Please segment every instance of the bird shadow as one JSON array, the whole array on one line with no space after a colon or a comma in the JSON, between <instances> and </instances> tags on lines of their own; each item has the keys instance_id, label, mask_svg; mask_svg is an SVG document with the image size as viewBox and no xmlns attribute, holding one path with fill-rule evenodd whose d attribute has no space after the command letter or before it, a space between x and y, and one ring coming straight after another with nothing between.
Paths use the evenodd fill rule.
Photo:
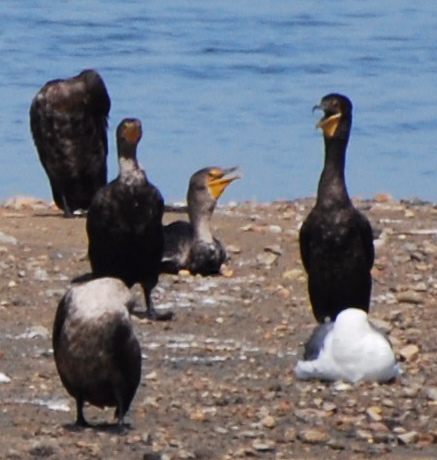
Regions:
<instances>
[{"instance_id":1,"label":"bird shadow","mask_svg":"<svg viewBox=\"0 0 437 460\"><path fill-rule=\"evenodd\" d=\"M71 220L72 219L77 219L86 218L86 215L82 214L80 215L76 215L66 216L61 212L52 211L54 212L47 211L49 212L35 212L32 217L41 218L45 218L54 217Z\"/></svg>"},{"instance_id":2,"label":"bird shadow","mask_svg":"<svg viewBox=\"0 0 437 460\"><path fill-rule=\"evenodd\" d=\"M95 279L95 278L91 272L89 272L76 276L75 277L71 279L71 283L74 284L84 283L92 280Z\"/></svg>"},{"instance_id":3,"label":"bird shadow","mask_svg":"<svg viewBox=\"0 0 437 460\"><path fill-rule=\"evenodd\" d=\"M125 423L121 426L116 423L105 423L89 424L85 426L78 425L75 423L68 423L63 425L63 427L66 431L73 432L77 433L87 429L91 430L95 432L100 432L112 434L125 435L130 431L134 429L130 423Z\"/></svg>"}]
</instances>

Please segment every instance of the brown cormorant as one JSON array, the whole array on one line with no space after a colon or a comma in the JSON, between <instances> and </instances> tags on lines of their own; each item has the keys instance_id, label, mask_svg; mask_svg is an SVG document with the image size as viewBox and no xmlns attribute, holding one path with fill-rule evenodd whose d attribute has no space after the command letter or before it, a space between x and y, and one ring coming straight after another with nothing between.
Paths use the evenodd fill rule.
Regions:
<instances>
[{"instance_id":1,"label":"brown cormorant","mask_svg":"<svg viewBox=\"0 0 437 460\"><path fill-rule=\"evenodd\" d=\"M140 381L142 360L140 346L132 327L128 310L131 295L129 290L121 280L113 278L101 278L71 287L63 297L58 306L54 322L52 341L56 366L63 385L71 396L75 398L77 412L76 425L88 426L83 414L84 401L99 407L116 406L115 416L119 426L123 426L123 419L129 408Z\"/></svg>"},{"instance_id":2,"label":"brown cormorant","mask_svg":"<svg viewBox=\"0 0 437 460\"><path fill-rule=\"evenodd\" d=\"M143 289L147 308L147 316L152 319L165 320L171 319L172 312L160 314L154 309L151 293L158 281L164 245L162 218L164 210L164 202L159 190L149 181L143 169L138 164L136 155L137 145L142 135L141 121L127 117L117 126L117 143L119 167L119 176L96 193L89 208L86 224L89 244L88 253L94 277L116 277L122 279L130 289L135 283L140 283Z\"/></svg>"},{"instance_id":3,"label":"brown cormorant","mask_svg":"<svg viewBox=\"0 0 437 460\"><path fill-rule=\"evenodd\" d=\"M189 222L183 221L176 221L164 227L164 251L161 268L162 272L171 273L177 273L183 269L189 270L192 274L210 275L219 273L221 266L227 257L225 249L219 240L213 237L210 226L210 221L218 199L229 184L240 176L234 173L237 168L222 169L218 167L208 167L195 172L190 179L187 195Z\"/></svg>"},{"instance_id":4,"label":"brown cormorant","mask_svg":"<svg viewBox=\"0 0 437 460\"><path fill-rule=\"evenodd\" d=\"M77 76L63 80L59 79L47 82L34 97L30 110L30 124L33 137L39 156L50 182L53 198L57 206L64 211L66 217L72 216L75 211L86 211L96 191L107 183L107 120L110 108L110 99L104 83L99 74L93 70L84 70Z\"/></svg>"},{"instance_id":5,"label":"brown cormorant","mask_svg":"<svg viewBox=\"0 0 437 460\"><path fill-rule=\"evenodd\" d=\"M352 122L352 104L348 98L339 94L329 94L323 98L320 105L315 107L323 110L324 114L317 126L323 130L325 147L325 163L319 182L316 204L305 220L300 230L300 250L302 261L308 275L308 289L314 315L318 322L323 323L326 317L334 321L338 313L347 308L354 307L368 312L372 287L371 270L374 260L373 232L368 219L353 206L348 194L344 174L346 150Z\"/></svg>"}]
</instances>

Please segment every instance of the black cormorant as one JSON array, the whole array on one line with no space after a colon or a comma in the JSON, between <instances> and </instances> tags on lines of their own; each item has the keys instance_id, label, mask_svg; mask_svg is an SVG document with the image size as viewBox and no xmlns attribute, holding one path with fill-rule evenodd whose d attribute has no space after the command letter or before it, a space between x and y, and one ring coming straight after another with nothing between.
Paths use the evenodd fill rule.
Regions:
<instances>
[{"instance_id":1,"label":"black cormorant","mask_svg":"<svg viewBox=\"0 0 437 460\"><path fill-rule=\"evenodd\" d=\"M118 425L122 427L124 416L129 408L140 381L142 360L140 346L132 327L128 310L131 295L129 290L121 280L113 278L102 278L71 287L60 301L54 321L52 341L56 366L62 382L69 394L75 398L77 411L76 424L82 426L88 425L83 413L84 401L99 407L116 406L115 416L118 420Z\"/></svg>"},{"instance_id":2,"label":"black cormorant","mask_svg":"<svg viewBox=\"0 0 437 460\"><path fill-rule=\"evenodd\" d=\"M107 183L107 120L110 108L110 99L104 83L99 74L93 70L84 70L77 76L63 80L59 79L47 82L34 97L30 110L30 124L33 137L40 159L49 179L54 200L57 206L64 211L66 217L72 216L75 211L86 211L96 191Z\"/></svg>"},{"instance_id":3,"label":"black cormorant","mask_svg":"<svg viewBox=\"0 0 437 460\"><path fill-rule=\"evenodd\" d=\"M218 199L230 183L241 176L235 173L237 168L222 169L218 167L208 167L195 172L190 179L187 195L188 214L190 222L182 221L176 221L164 227L164 251L161 268L162 272L171 273L177 273L184 268L193 274L210 275L219 273L221 266L226 258L226 252L221 242L212 235L210 221Z\"/></svg>"},{"instance_id":4,"label":"black cormorant","mask_svg":"<svg viewBox=\"0 0 437 460\"><path fill-rule=\"evenodd\" d=\"M315 107L323 110L324 114L317 126L323 130L325 147L325 163L319 182L316 204L303 223L300 232L300 250L302 261L308 275L308 291L314 315L319 323L323 323L327 317L334 321L338 313L347 308L354 307L368 312L372 287L371 270L374 260L373 232L368 219L353 206L347 191L344 174L346 150L352 122L352 104L348 98L339 94L329 94L323 98L320 105Z\"/></svg>"},{"instance_id":5,"label":"black cormorant","mask_svg":"<svg viewBox=\"0 0 437 460\"><path fill-rule=\"evenodd\" d=\"M151 293L158 281L164 245L162 218L164 210L164 202L159 190L148 180L145 173L138 164L136 156L137 145L142 135L141 123L138 119L126 118L117 126L117 143L119 167L119 176L96 193L89 208L86 224L89 244L88 253L94 277L116 277L122 279L130 289L135 283L140 283L143 289L147 308L147 316L152 319L167 320L172 318L172 312L161 314L154 309Z\"/></svg>"}]
</instances>

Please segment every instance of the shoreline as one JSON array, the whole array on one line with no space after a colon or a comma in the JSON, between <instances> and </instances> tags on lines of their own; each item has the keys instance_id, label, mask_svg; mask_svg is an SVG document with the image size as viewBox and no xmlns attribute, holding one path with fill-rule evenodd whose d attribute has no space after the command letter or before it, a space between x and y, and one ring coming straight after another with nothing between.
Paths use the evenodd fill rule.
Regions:
<instances>
[{"instance_id":1,"label":"shoreline","mask_svg":"<svg viewBox=\"0 0 437 460\"><path fill-rule=\"evenodd\" d=\"M29 209L31 208L35 210L42 209L59 210L53 200L48 200L31 195L21 194L15 196L6 198L0 201L0 206L4 208L17 209ZM355 205L361 206L365 206L370 203L402 203L417 206L437 206L437 201L425 200L419 197L408 197L397 199L386 193L377 193L371 198L363 198L351 196L351 199ZM315 201L316 197L300 197L292 199L276 199L270 202L266 202L254 200L230 200L226 202L223 200L217 204L217 209L221 209L245 206L263 206L298 203L301 202L310 202ZM186 200L182 199L180 200L175 200L165 203L165 212L187 212Z\"/></svg>"}]
</instances>

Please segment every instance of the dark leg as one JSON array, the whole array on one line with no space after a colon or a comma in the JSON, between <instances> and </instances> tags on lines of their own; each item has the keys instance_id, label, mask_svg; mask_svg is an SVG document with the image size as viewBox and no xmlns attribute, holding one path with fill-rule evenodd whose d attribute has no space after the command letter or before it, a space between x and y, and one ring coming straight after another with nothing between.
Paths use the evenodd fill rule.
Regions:
<instances>
[{"instance_id":1,"label":"dark leg","mask_svg":"<svg viewBox=\"0 0 437 460\"><path fill-rule=\"evenodd\" d=\"M117 420L117 428L120 434L124 434L128 428L128 427L124 422L124 412L125 414L123 398L119 391L116 391L117 406L115 412L114 416Z\"/></svg>"},{"instance_id":2,"label":"dark leg","mask_svg":"<svg viewBox=\"0 0 437 460\"><path fill-rule=\"evenodd\" d=\"M77 412L76 425L78 426L85 427L89 427L90 425L86 420L84 417L83 412L83 401L81 398L77 398L76 401L76 408Z\"/></svg>"},{"instance_id":3,"label":"dark leg","mask_svg":"<svg viewBox=\"0 0 437 460\"><path fill-rule=\"evenodd\" d=\"M165 313L160 313L156 311L154 307L153 302L151 295L151 289L149 289L142 283L146 305L146 317L152 320L163 321L167 321L172 319L174 315L173 311L169 311Z\"/></svg>"},{"instance_id":4,"label":"dark leg","mask_svg":"<svg viewBox=\"0 0 437 460\"><path fill-rule=\"evenodd\" d=\"M67 201L64 194L62 194L62 200L64 213L64 217L69 218L73 217L73 214L71 210L68 205Z\"/></svg>"},{"instance_id":5,"label":"dark leg","mask_svg":"<svg viewBox=\"0 0 437 460\"><path fill-rule=\"evenodd\" d=\"M117 424L120 429L124 429L124 418L123 401L121 395L117 394L117 406L115 412L115 418L117 418Z\"/></svg>"}]
</instances>

